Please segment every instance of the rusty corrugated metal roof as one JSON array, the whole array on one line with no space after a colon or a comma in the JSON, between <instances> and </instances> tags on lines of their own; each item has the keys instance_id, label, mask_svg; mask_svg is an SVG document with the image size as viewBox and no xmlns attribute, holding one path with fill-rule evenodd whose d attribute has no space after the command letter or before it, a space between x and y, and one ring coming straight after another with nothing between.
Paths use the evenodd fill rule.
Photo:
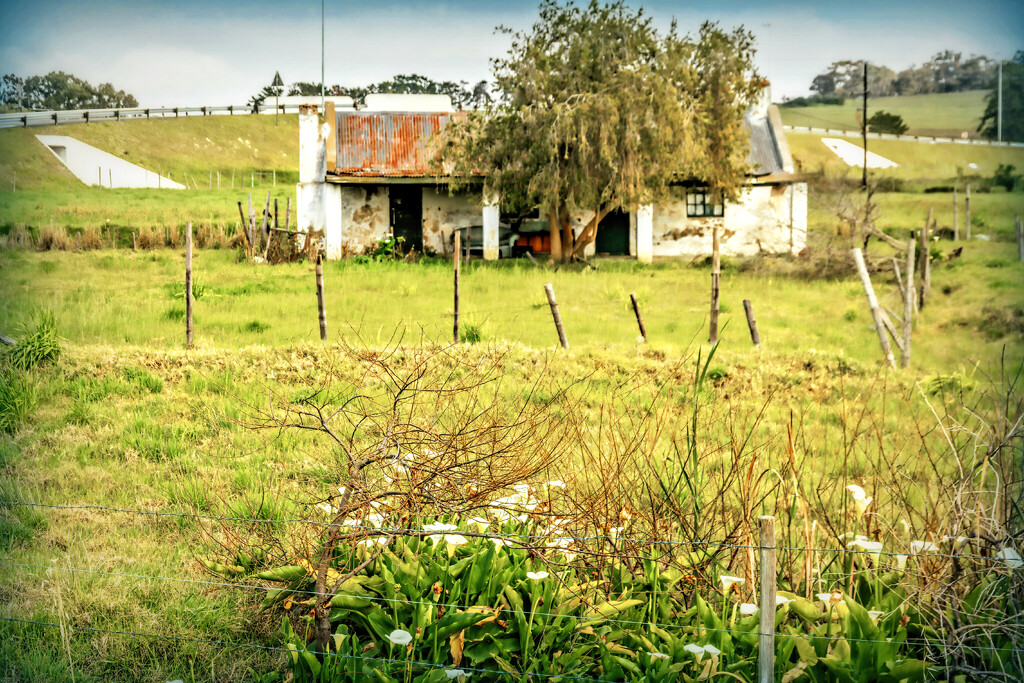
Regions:
<instances>
[{"instance_id":1,"label":"rusty corrugated metal roof","mask_svg":"<svg viewBox=\"0 0 1024 683\"><path fill-rule=\"evenodd\" d=\"M431 136L446 125L452 118L465 116L463 112L428 113L418 112L386 112L340 111L336 113L337 125L337 165L331 172L335 175L369 177L430 177L427 143Z\"/></svg>"}]
</instances>

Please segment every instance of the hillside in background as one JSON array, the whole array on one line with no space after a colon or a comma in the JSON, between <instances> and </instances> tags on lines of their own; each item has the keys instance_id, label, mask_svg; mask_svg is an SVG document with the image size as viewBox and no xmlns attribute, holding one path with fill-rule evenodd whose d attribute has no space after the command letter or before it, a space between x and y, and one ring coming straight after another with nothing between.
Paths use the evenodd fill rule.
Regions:
<instances>
[{"instance_id":1,"label":"hillside in background","mask_svg":"<svg viewBox=\"0 0 1024 683\"><path fill-rule=\"evenodd\" d=\"M964 92L872 98L868 100L869 115L881 110L901 116L909 127L908 134L945 137L959 137L966 131L971 138L979 137L977 129L985 108L985 89ZM854 130L861 128L856 114L862 103L860 99L847 99L843 105L817 105L805 107L780 107L783 123L787 125Z\"/></svg>"},{"instance_id":2,"label":"hillside in background","mask_svg":"<svg viewBox=\"0 0 1024 683\"><path fill-rule=\"evenodd\" d=\"M11 191L16 175L18 187L26 189L81 189L81 183L36 139L35 135L59 135L70 136L153 171L160 170L163 175L187 185L207 189L211 181L216 189L219 170L221 188L237 187L266 184L275 176L278 183L292 184L298 181L298 116L281 115L275 126L275 115L252 115L189 117L8 129L0 131L0 189Z\"/></svg>"}]
</instances>

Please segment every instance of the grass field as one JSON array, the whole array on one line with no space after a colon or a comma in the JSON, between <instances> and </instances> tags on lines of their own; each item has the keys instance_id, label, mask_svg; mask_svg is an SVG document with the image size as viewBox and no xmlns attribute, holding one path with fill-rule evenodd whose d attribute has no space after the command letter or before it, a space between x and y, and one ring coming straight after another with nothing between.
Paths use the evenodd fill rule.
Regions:
<instances>
[{"instance_id":1,"label":"grass field","mask_svg":"<svg viewBox=\"0 0 1024 683\"><path fill-rule=\"evenodd\" d=\"M985 107L984 98L988 91L968 91L964 92L875 98L869 98L868 105L869 115L880 110L901 116L909 127L908 134L943 137L949 136L958 137L965 131L972 137L979 136L976 131ZM787 125L853 130L858 130L857 111L861 104L860 99L850 98L842 105L818 105L807 107L780 107L783 123Z\"/></svg>"},{"instance_id":2,"label":"grass field","mask_svg":"<svg viewBox=\"0 0 1024 683\"><path fill-rule=\"evenodd\" d=\"M51 312L64 350L58 359L23 369L0 358L0 499L86 510L0 504L0 616L61 626L0 621L0 679L14 681L287 681L297 668L279 646L308 642L310 633L282 636L282 619L302 629L309 604L298 599L262 611L259 606L272 582L209 571L202 560L232 564L259 547L258 569L311 561L323 539L297 520L327 521L319 507L349 481L338 442L314 430L288 428L280 410L317 405L332 411L370 404L384 415L351 422L351 438L375 454L388 440L419 453L499 443L515 429L481 427L492 414L533 425L535 441L523 441L524 462L544 461L543 478L565 480L592 532L631 524L682 542L692 588L648 591L628 620L684 622L710 596L723 610L696 629L679 627L679 650L709 626L724 626L729 597L719 594L719 574L754 576L744 552L758 514L776 515L781 544L779 588L798 591L805 560L823 558L819 572L804 571L807 590L856 590L888 611L884 637L908 639L904 611L935 602L927 587L946 581L951 565L928 564L884 596L876 559L868 572L845 552L812 553L799 548L838 548L861 531L899 551L913 539L1004 534L1023 498L1017 452L1002 443L1024 406L1024 273L1011 227L1024 193L977 193L972 197L974 233L990 239L934 242L930 298L914 323L912 367L895 373L885 368L862 288L837 233L835 178L854 174L831 163L816 136L789 136L803 169L828 176L810 193L810 256L723 260L721 343L708 363L707 316L711 269L704 263L595 260L596 269L536 267L519 260L467 263L462 274L462 329L481 340L452 347L452 264L424 257L419 263L342 261L324 263L329 344L319 342L313 267L307 262L275 265L239 263L231 249L198 249L194 257L196 347L184 348L183 254L181 248L128 249L129 230L178 231L185 222L230 229L249 188L171 192L73 188L25 131L0 131L0 149L20 164L18 192L0 192L0 236L28 228L117 229L119 247L83 251L0 249L0 331L22 340ZM278 187L256 187L253 200L291 197L295 117L213 117L202 119L59 128L56 134L89 134L99 146L137 144L137 160L201 179L213 163L242 175L253 168L278 169ZM880 154L900 156L907 181L927 185L956 174L949 166L978 162L978 180L1000 162L1024 167L1019 151L895 143ZM903 238L933 209L939 226L952 225L951 193L878 192L879 226ZM596 623L530 661L528 637L515 640L513 665L542 672L563 654L618 639L620 629ZM957 563L951 582L983 581L998 600L1018 594L1021 572L963 573ZM459 589L461 578L446 569L413 596L417 620L441 611L425 602ZM751 681L757 638L753 630L730 641L728 674ZM781 629L823 629L831 652L842 648L829 609L808 624L789 614ZM542 285L553 284L571 347L560 350ZM861 649L851 636L860 680L895 661ZM637 639L615 657L654 670L647 640ZM881 304L898 309L896 283L888 272L872 275ZM876 501L864 516L848 495L847 484L862 485ZM763 345L751 346L742 301L751 298ZM352 646L357 656L388 656L380 635ZM1015 638L990 643L1024 643L1020 615L1001 607ZM397 401L388 393L404 383L424 387L414 401ZM636 293L649 338L641 342L628 299ZM457 642L442 638L432 661L450 663ZM693 539L728 543L694 561ZM450 549L446 560L466 567L476 550ZM592 675L629 680L606 659ZM510 617L492 641L527 625ZM513 557L521 574L536 560L524 551ZM941 667L948 649L919 649ZM446 387L479 376L486 379L458 393ZM652 681L679 680L680 669L664 669ZM875 240L867 251L876 258L891 251ZM127 514L104 508L147 510L168 516ZM579 574L589 585L604 563ZM449 680L439 669L416 681ZM976 624L989 630L993 613L985 612ZM196 130L210 131L208 146L197 142Z\"/></svg>"},{"instance_id":3,"label":"grass field","mask_svg":"<svg viewBox=\"0 0 1024 683\"><path fill-rule=\"evenodd\" d=\"M575 346L605 348L631 355L638 352L636 327L629 306L629 292L637 293L653 348L675 355L706 334L707 269L669 262L649 269L628 261L599 261L600 271L552 272L519 261L488 266L472 264L465 273L462 286L462 321L479 327L485 339L514 341L535 347L550 347L555 341L542 287L548 281L554 284L571 343ZM1 256L3 289L0 329L12 330L39 308L54 309L63 334L76 344L122 343L150 348L178 348L183 341L182 254L177 251L26 254L8 251ZM764 341L780 354L805 353L811 348L868 366L876 364L878 353L857 280L809 282L776 275L743 273L738 264L727 264L721 288L728 353L750 354L741 300L752 298ZM312 269L309 263L268 267L235 264L233 251L200 251L193 270L197 285L196 324L198 343L209 348L290 344L318 337ZM445 341L451 334L450 264L441 261L407 264L362 264L344 261L326 263L327 306L332 334L380 345L397 333L412 341ZM933 272L934 305L922 319L921 342L914 345L919 368L926 372L971 371L960 346L945 343L946 330L960 326L977 359L995 359L1006 342L1013 360L1021 359L1019 332L1008 337L986 330L986 316L1024 301L1023 265L1014 261L1014 243L975 243L965 247L965 257ZM984 288L972 285L982 275L989 282Z\"/></svg>"}]
</instances>

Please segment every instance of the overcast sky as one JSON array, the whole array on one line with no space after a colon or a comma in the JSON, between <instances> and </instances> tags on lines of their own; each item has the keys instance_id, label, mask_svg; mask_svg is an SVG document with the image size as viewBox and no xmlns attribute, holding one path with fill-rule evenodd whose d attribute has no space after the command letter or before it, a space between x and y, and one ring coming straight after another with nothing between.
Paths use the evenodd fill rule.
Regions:
<instances>
[{"instance_id":1,"label":"overcast sky","mask_svg":"<svg viewBox=\"0 0 1024 683\"><path fill-rule=\"evenodd\" d=\"M242 104L280 71L285 82L321 80L321 2L149 0L34 1L0 0L0 72L29 76L62 69L94 83L108 82L135 95L143 106L185 106ZM1021 0L964 2L960 0L835 2L831 0L788 2L725 0L700 4L654 0L641 3L663 28L675 17L684 31L694 31L705 18L719 21L726 29L742 24L757 35L759 68L771 79L774 97L805 95L812 78L832 61L864 58L897 70L923 62L943 49L1007 59L1024 46L1024 4ZM500 3L421 0L417 2L326 0L326 84L363 85L402 73L419 73L437 80L464 80L471 83L489 77L489 59L507 51L508 39L493 30L499 24L526 30L536 17L536 2L509 0Z\"/></svg>"}]
</instances>

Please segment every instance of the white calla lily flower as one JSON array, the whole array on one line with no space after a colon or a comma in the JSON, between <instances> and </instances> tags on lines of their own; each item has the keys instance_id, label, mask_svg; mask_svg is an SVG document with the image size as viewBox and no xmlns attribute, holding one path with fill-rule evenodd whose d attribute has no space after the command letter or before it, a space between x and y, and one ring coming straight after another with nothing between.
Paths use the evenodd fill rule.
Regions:
<instances>
[{"instance_id":1,"label":"white calla lily flower","mask_svg":"<svg viewBox=\"0 0 1024 683\"><path fill-rule=\"evenodd\" d=\"M865 511L872 501L873 497L868 497L864 489L858 485L852 484L846 487L851 493L858 510L858 515L863 515Z\"/></svg>"},{"instance_id":2,"label":"white calla lily flower","mask_svg":"<svg viewBox=\"0 0 1024 683\"><path fill-rule=\"evenodd\" d=\"M413 638L410 632L400 629L396 629L387 636L388 640L393 644L402 646L407 645L412 642Z\"/></svg>"},{"instance_id":3,"label":"white calla lily flower","mask_svg":"<svg viewBox=\"0 0 1024 683\"><path fill-rule=\"evenodd\" d=\"M934 542L928 541L912 540L910 546L911 554L920 554L926 552L938 552L939 548Z\"/></svg>"},{"instance_id":4,"label":"white calla lily flower","mask_svg":"<svg viewBox=\"0 0 1024 683\"><path fill-rule=\"evenodd\" d=\"M758 612L759 608L756 604L748 603L742 603L739 607L739 611L741 615L746 616L750 616Z\"/></svg>"},{"instance_id":5,"label":"white calla lily flower","mask_svg":"<svg viewBox=\"0 0 1024 683\"><path fill-rule=\"evenodd\" d=\"M653 659L666 659L664 660L670 659L669 655L658 652L650 652L646 653Z\"/></svg>"},{"instance_id":6,"label":"white calla lily flower","mask_svg":"<svg viewBox=\"0 0 1024 683\"><path fill-rule=\"evenodd\" d=\"M1004 547L995 554L995 558L1003 562L1011 569L1019 569L1024 567L1024 560L1018 552L1013 547Z\"/></svg>"},{"instance_id":7,"label":"white calla lily flower","mask_svg":"<svg viewBox=\"0 0 1024 683\"><path fill-rule=\"evenodd\" d=\"M527 572L526 575L528 579L535 580L541 580L546 578L549 576L548 572L544 571L538 572Z\"/></svg>"},{"instance_id":8,"label":"white calla lily flower","mask_svg":"<svg viewBox=\"0 0 1024 683\"><path fill-rule=\"evenodd\" d=\"M721 575L720 580L723 586L723 591L727 594L734 585L744 585L746 580L744 578L726 575Z\"/></svg>"}]
</instances>

